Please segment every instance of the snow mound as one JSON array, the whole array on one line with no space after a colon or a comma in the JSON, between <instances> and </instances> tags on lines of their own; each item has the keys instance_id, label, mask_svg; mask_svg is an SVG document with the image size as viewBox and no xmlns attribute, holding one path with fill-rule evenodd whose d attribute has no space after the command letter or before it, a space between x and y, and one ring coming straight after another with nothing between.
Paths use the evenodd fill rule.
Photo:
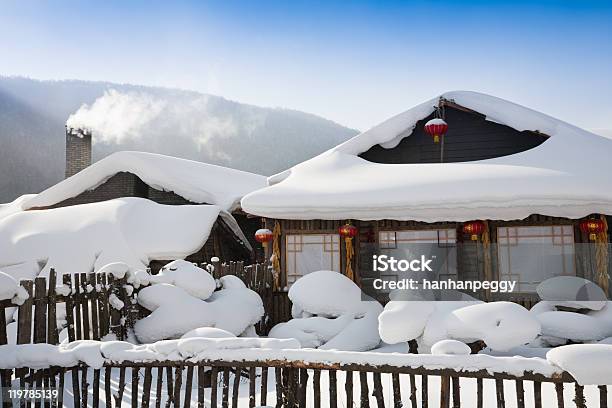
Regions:
<instances>
[{"instance_id":1,"label":"snow mound","mask_svg":"<svg viewBox=\"0 0 612 408\"><path fill-rule=\"evenodd\" d=\"M540 334L540 323L529 311L520 305L509 302L491 302L468 306L452 311L446 319L447 330L452 338L469 342L479 340L483 340L492 350L503 351L531 342Z\"/></svg>"},{"instance_id":2,"label":"snow mound","mask_svg":"<svg viewBox=\"0 0 612 408\"><path fill-rule=\"evenodd\" d=\"M203 270L196 271L189 267L185 268L189 272L181 276L181 269L186 266L180 262L177 270L171 271L175 277L180 276L181 287L173 284L153 282L151 286L141 289L138 298L138 303L152 314L135 322L134 331L140 343L150 343L161 340L178 338L196 329L201 330L206 327L214 327L228 332L235 336L241 335L259 321L264 314L263 302L257 293L247 288L239 278L224 280L230 283L228 288L222 285L220 290L215 292L209 291L211 280L214 286L214 280L208 273ZM197 297L181 286L188 286L190 281L194 282L192 290L199 296ZM208 292L212 293L204 299L199 297ZM208 281L204 285L200 280ZM203 277L207 274L210 279Z\"/></svg>"},{"instance_id":3,"label":"snow mound","mask_svg":"<svg viewBox=\"0 0 612 408\"><path fill-rule=\"evenodd\" d=\"M578 345L569 345L556 348L547 352L546 357L549 362L563 369L571 374L579 384L584 385L594 384L598 385L605 384L612 384L612 371L610 368L610 361L612 361L612 345L602 344L582 344Z\"/></svg>"},{"instance_id":4,"label":"snow mound","mask_svg":"<svg viewBox=\"0 0 612 408\"><path fill-rule=\"evenodd\" d=\"M115 262L105 265L98 270L99 273L104 273L112 275L117 279L121 279L129 273L130 267L126 263L122 262Z\"/></svg>"},{"instance_id":5,"label":"snow mound","mask_svg":"<svg viewBox=\"0 0 612 408\"><path fill-rule=\"evenodd\" d=\"M436 355L470 355L471 351L470 347L466 344L462 342L455 340L448 339L450 340L442 340L434 344L431 348L431 354Z\"/></svg>"},{"instance_id":6,"label":"snow mound","mask_svg":"<svg viewBox=\"0 0 612 408\"><path fill-rule=\"evenodd\" d=\"M395 344L415 339L422 336L430 316L436 309L434 301L391 301L384 306L384 310L379 317L379 331L381 339L385 342L391 344Z\"/></svg>"},{"instance_id":7,"label":"snow mound","mask_svg":"<svg viewBox=\"0 0 612 408\"><path fill-rule=\"evenodd\" d=\"M301 277L290 287L288 295L291 300L298 311L307 311L312 314L328 317L334 317L339 316L345 313L354 311L360 307L362 293L360 288L352 281L344 275L340 273L332 271L316 271ZM295 315L292 317L301 317Z\"/></svg>"},{"instance_id":8,"label":"snow mound","mask_svg":"<svg viewBox=\"0 0 612 408\"><path fill-rule=\"evenodd\" d=\"M175 260L162 267L158 274L150 277L149 280L150 283L168 283L181 288L194 297L204 300L210 298L216 287L216 283L213 277L203 269L196 266L192 263L184 260Z\"/></svg>"},{"instance_id":9,"label":"snow mound","mask_svg":"<svg viewBox=\"0 0 612 408\"><path fill-rule=\"evenodd\" d=\"M237 336L225 330L217 328L211 327L201 327L192 330L188 332L181 336L181 339L190 338L232 338Z\"/></svg>"},{"instance_id":10,"label":"snow mound","mask_svg":"<svg viewBox=\"0 0 612 408\"><path fill-rule=\"evenodd\" d=\"M17 294L18 290L18 283L9 275L1 271L0 272L0 300L4 300L11 299Z\"/></svg>"},{"instance_id":11,"label":"snow mound","mask_svg":"<svg viewBox=\"0 0 612 408\"><path fill-rule=\"evenodd\" d=\"M598 321L598 324L604 333L605 337L612 336L612 301L608 301L604 307L600 310L594 311L588 311L587 315L594 318Z\"/></svg>"},{"instance_id":12,"label":"snow mound","mask_svg":"<svg viewBox=\"0 0 612 408\"><path fill-rule=\"evenodd\" d=\"M26 200L21 205L25 209L48 207L97 187L119 172L128 172L136 175L148 185L162 191L171 191L194 203L203 203L216 205L226 211L231 211L238 207L239 201L245 194L265 186L265 177L251 173L195 161L152 153L129 151L123 151L109 155L74 175L60 182L37 195Z\"/></svg>"},{"instance_id":13,"label":"snow mound","mask_svg":"<svg viewBox=\"0 0 612 408\"><path fill-rule=\"evenodd\" d=\"M541 299L550 303L556 306L561 306L578 309L600 310L606 305L607 297L603 290L596 284L587 279L574 276L557 276L545 280L537 286L536 291Z\"/></svg>"},{"instance_id":14,"label":"snow mound","mask_svg":"<svg viewBox=\"0 0 612 408\"><path fill-rule=\"evenodd\" d=\"M611 328L602 326L600 321L596 318L588 315L571 312L561 311L551 311L539 314L536 316L541 325L541 332L543 336L549 336L562 339L577 341L595 341L603 339Z\"/></svg>"},{"instance_id":15,"label":"snow mound","mask_svg":"<svg viewBox=\"0 0 612 408\"><path fill-rule=\"evenodd\" d=\"M333 271L316 271L299 278L289 290L289 297L293 303L292 315L295 319L275 325L270 332L268 337L281 338L296 338L304 348L317 348L329 350L360 351L366 351L375 348L380 342L378 331L378 317L382 310L382 306L374 300L362 300L362 293L358 286L344 275Z\"/></svg>"},{"instance_id":16,"label":"snow mound","mask_svg":"<svg viewBox=\"0 0 612 408\"><path fill-rule=\"evenodd\" d=\"M131 270L144 270L152 259L181 259L197 251L205 244L216 220L222 212L219 207L202 205L161 205L146 199L138 198L123 198L101 202L44 210L34 210L17 213L0 220L0 270L5 265L23 265L13 270L17 275L30 274L32 268L37 267L40 276L48 276L49 268L55 268L58 273L69 273L95 271L111 263L120 262L128 265Z\"/></svg>"}]
</instances>

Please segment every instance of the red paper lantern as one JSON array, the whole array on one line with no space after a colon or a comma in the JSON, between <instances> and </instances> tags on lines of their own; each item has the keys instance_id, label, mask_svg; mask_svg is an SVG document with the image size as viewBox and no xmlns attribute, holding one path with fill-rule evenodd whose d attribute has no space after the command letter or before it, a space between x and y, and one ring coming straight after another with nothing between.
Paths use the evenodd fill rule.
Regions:
<instances>
[{"instance_id":1,"label":"red paper lantern","mask_svg":"<svg viewBox=\"0 0 612 408\"><path fill-rule=\"evenodd\" d=\"M345 238L353 238L357 235L358 229L354 226L348 223L344 225L338 228L339 235Z\"/></svg>"},{"instance_id":2,"label":"red paper lantern","mask_svg":"<svg viewBox=\"0 0 612 408\"><path fill-rule=\"evenodd\" d=\"M255 239L259 242L265 247L267 246L268 242L272 241L274 236L272 231L268 229L260 229L255 232Z\"/></svg>"},{"instance_id":3,"label":"red paper lantern","mask_svg":"<svg viewBox=\"0 0 612 408\"><path fill-rule=\"evenodd\" d=\"M580 222L580 228L583 233L588 234L591 241L595 241L597 239L597 235L603 232L605 228L604 223L601 219L588 219Z\"/></svg>"},{"instance_id":4,"label":"red paper lantern","mask_svg":"<svg viewBox=\"0 0 612 408\"><path fill-rule=\"evenodd\" d=\"M464 234L468 234L471 236L471 240L475 241L478 240L478 236L484 232L485 227L484 222L480 221L470 221L472 222L467 222L463 224L463 232Z\"/></svg>"},{"instance_id":5,"label":"red paper lantern","mask_svg":"<svg viewBox=\"0 0 612 408\"><path fill-rule=\"evenodd\" d=\"M433 137L434 143L439 143L441 134L442 136L447 132L448 126L446 122L442 119L438 118L435 118L430 120L425 124L424 129L429 135Z\"/></svg>"}]
</instances>

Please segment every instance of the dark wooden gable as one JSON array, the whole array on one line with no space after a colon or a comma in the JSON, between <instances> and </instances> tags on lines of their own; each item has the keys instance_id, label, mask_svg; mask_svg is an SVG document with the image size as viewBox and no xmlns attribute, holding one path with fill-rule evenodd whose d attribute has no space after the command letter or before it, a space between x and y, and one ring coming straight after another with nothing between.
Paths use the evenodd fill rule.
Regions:
<instances>
[{"instance_id":1,"label":"dark wooden gable","mask_svg":"<svg viewBox=\"0 0 612 408\"><path fill-rule=\"evenodd\" d=\"M547 139L546 135L530 131L524 131L520 132L510 127L486 120L484 115L453 105L446 105L443 110L445 120L448 124L449 128L444 141L444 162L459 162L480 160L509 155L530 149L539 145ZM412 132L408 131L405 138L394 148L388 150L377 144L359 156L371 162L392 164L409 163L440 163L440 144L434 143L432 139L424 130L424 126L427 121L435 117L433 113L429 116L419 121Z\"/></svg>"}]
</instances>

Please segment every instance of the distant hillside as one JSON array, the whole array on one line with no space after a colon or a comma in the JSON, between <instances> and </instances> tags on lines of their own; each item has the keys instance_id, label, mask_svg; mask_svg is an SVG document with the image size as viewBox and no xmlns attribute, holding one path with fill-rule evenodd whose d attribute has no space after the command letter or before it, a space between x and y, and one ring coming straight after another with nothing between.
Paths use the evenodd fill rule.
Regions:
<instances>
[{"instance_id":1,"label":"distant hillside","mask_svg":"<svg viewBox=\"0 0 612 408\"><path fill-rule=\"evenodd\" d=\"M22 78L0 77L0 203L10 201L22 194L38 192L64 178L64 125L70 116L70 124L88 127L94 131L94 161L118 150L139 150L167 154L217 164L266 175L274 174L334 146L355 135L357 131L314 115L292 110L265 108L233 102L220 97L188 91L99 82L73 81L41 81Z\"/></svg>"}]
</instances>

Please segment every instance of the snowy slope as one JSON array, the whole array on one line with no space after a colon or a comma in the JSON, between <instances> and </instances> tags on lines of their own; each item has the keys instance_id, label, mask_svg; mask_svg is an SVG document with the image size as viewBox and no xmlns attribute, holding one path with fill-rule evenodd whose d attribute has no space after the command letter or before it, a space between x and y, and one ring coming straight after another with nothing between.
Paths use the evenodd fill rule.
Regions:
<instances>
[{"instance_id":1,"label":"snowy slope","mask_svg":"<svg viewBox=\"0 0 612 408\"><path fill-rule=\"evenodd\" d=\"M359 154L378 144L392 149L419 121L433 112L439 98L435 98L398 115L330 150L269 179L269 186L245 196L242 201L244 211L262 216L292 219L391 219L427 221L464 221L472 219L520 219L534 213L573 218L579 218L592 213L612 213L612 183L609 175L612 171L612 141L543 114L498 98L473 92L448 92L440 96L485 115L487 119L516 129L538 131L550 136L543 144L524 152L492 159L462 163L384 164L373 163L360 158Z\"/></svg>"},{"instance_id":2,"label":"snowy slope","mask_svg":"<svg viewBox=\"0 0 612 408\"><path fill-rule=\"evenodd\" d=\"M124 262L134 269L144 269L151 259L174 259L183 258L197 251L204 245L215 222L220 214L224 214L221 208L211 205L195 205L173 206L161 205L142 198L124 198L95 203L45 210L23 211L0 220L0 270L16 277L30 277L37 266L44 277L50 268L54 268L60 273L95 271L111 262ZM225 213L224 221L231 225L232 217Z\"/></svg>"},{"instance_id":3,"label":"snowy slope","mask_svg":"<svg viewBox=\"0 0 612 408\"><path fill-rule=\"evenodd\" d=\"M160 190L171 191L194 203L204 203L216 205L229 212L237 207L242 196L265 185L265 177L250 173L214 165L168 156L150 153L125 151L112 154L71 177L60 182L26 201L22 205L24 209L44 207L55 204L98 186L119 172L129 172L135 174L150 186Z\"/></svg>"}]
</instances>

